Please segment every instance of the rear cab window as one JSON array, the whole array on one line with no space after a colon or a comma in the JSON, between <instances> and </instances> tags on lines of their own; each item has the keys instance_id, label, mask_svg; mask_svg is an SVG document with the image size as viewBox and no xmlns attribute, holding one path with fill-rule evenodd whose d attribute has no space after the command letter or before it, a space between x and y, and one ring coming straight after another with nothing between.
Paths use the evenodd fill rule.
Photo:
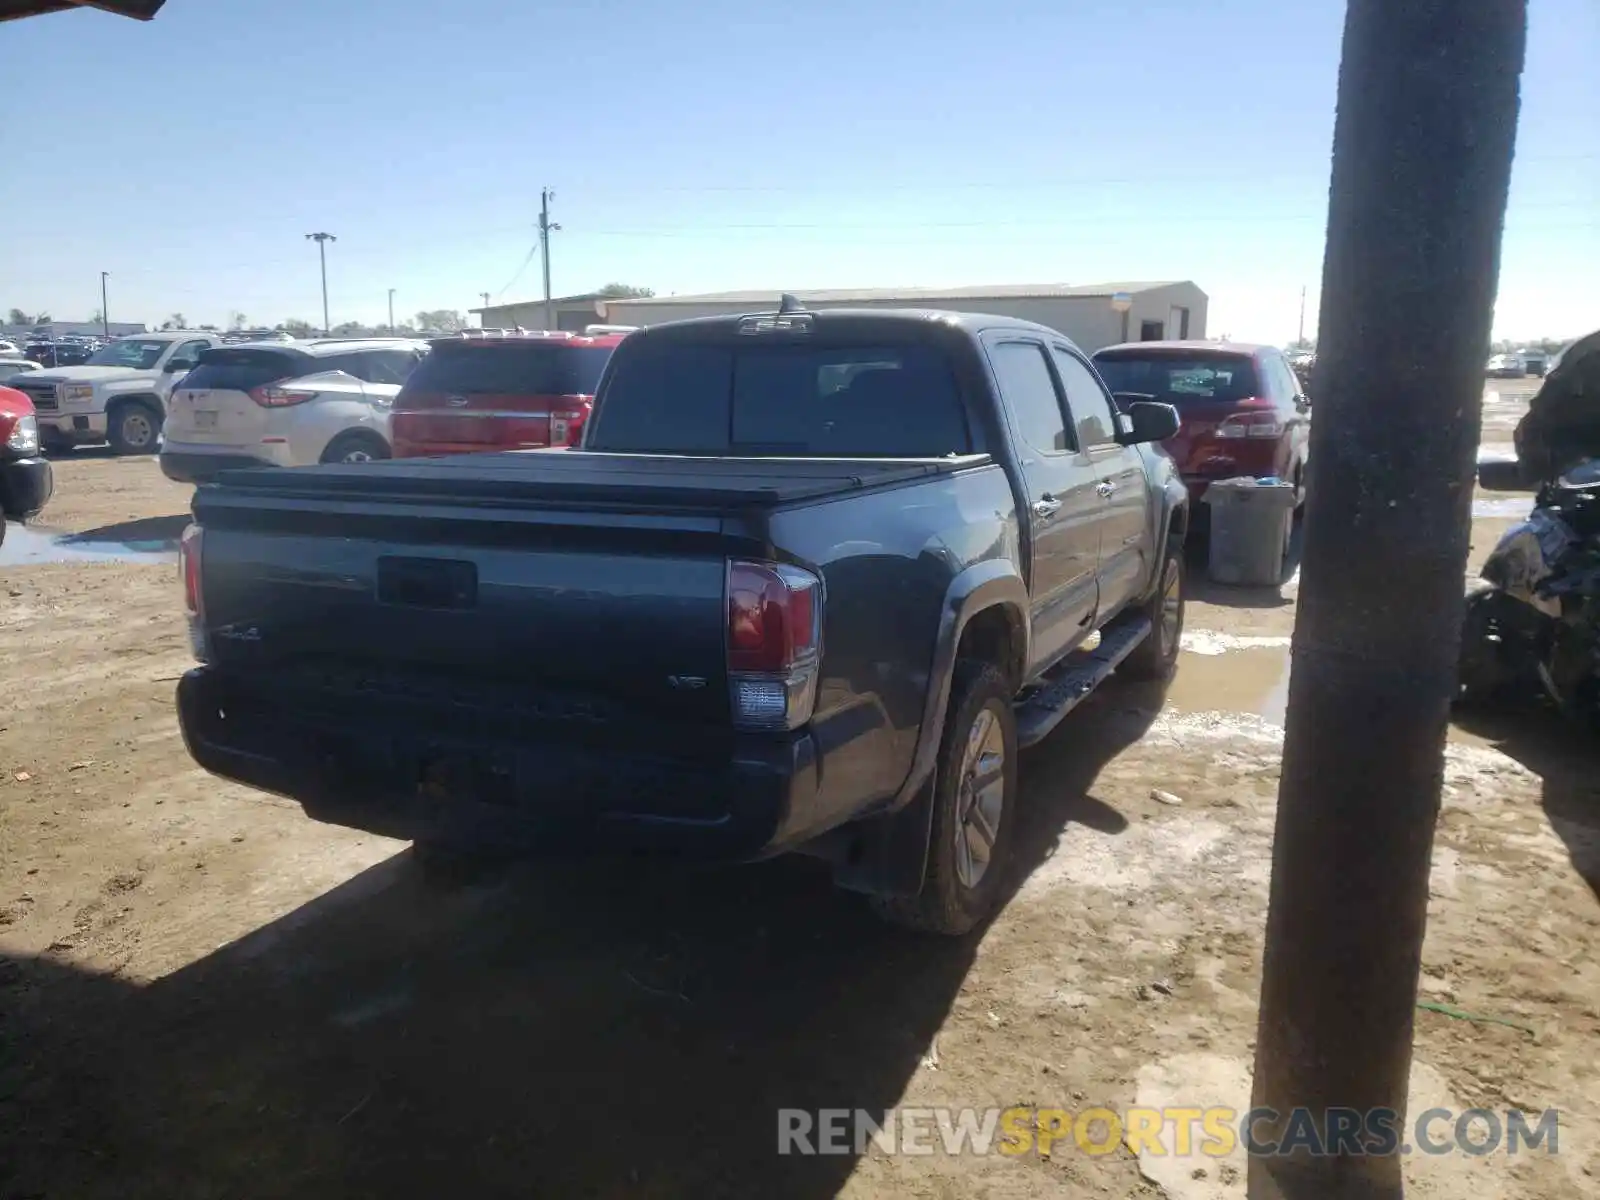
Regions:
<instances>
[{"instance_id":1,"label":"rear cab window","mask_svg":"<svg viewBox=\"0 0 1600 1200\"><path fill-rule=\"evenodd\" d=\"M1095 356L1094 365L1110 391L1150 395L1158 402L1174 405L1181 412L1187 408L1235 403L1264 393L1253 357L1244 353L1200 351L1189 353L1127 351L1114 352Z\"/></svg>"},{"instance_id":2,"label":"rear cab window","mask_svg":"<svg viewBox=\"0 0 1600 1200\"><path fill-rule=\"evenodd\" d=\"M611 452L784 457L923 458L971 453L975 443L954 373L942 352L924 343L839 344L756 340L734 344L644 340L629 345L618 357L594 417L586 448Z\"/></svg>"},{"instance_id":3,"label":"rear cab window","mask_svg":"<svg viewBox=\"0 0 1600 1200\"><path fill-rule=\"evenodd\" d=\"M533 342L465 342L437 345L406 378L408 389L466 395L493 394L562 396L593 395L612 351L609 347L579 346Z\"/></svg>"},{"instance_id":4,"label":"rear cab window","mask_svg":"<svg viewBox=\"0 0 1600 1200\"><path fill-rule=\"evenodd\" d=\"M299 352L265 349L218 348L204 351L197 366L185 376L182 386L186 390L231 390L244 391L273 382L310 373L320 368L312 357Z\"/></svg>"}]
</instances>

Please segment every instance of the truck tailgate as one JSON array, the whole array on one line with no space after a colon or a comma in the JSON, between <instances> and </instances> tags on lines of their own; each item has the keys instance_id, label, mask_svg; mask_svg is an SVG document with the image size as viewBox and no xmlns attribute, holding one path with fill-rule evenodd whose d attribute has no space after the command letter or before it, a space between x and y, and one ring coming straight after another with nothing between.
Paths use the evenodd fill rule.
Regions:
<instances>
[{"instance_id":1,"label":"truck tailgate","mask_svg":"<svg viewBox=\"0 0 1600 1200\"><path fill-rule=\"evenodd\" d=\"M568 715L586 705L605 710L605 717L653 713L686 723L727 723L725 573L730 556L769 557L762 508L915 477L943 464L656 459L638 456L529 453L232 474L197 492L193 511L206 533L203 558L205 617L214 663L260 675L301 675L371 704L421 694L492 707L514 700Z\"/></svg>"}]
</instances>

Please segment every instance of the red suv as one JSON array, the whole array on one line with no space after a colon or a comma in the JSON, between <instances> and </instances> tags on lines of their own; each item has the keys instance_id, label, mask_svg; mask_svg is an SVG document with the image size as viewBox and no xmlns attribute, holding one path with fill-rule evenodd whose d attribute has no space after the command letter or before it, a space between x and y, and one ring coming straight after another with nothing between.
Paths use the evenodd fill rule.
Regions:
<instances>
[{"instance_id":1,"label":"red suv","mask_svg":"<svg viewBox=\"0 0 1600 1200\"><path fill-rule=\"evenodd\" d=\"M1138 393L1175 406L1182 422L1178 433L1162 445L1174 459L1197 505L1210 481L1238 476L1273 477L1296 484L1299 501L1304 502L1310 404L1284 354L1270 346L1192 341L1125 343L1095 352L1093 362L1112 393Z\"/></svg>"},{"instance_id":2,"label":"red suv","mask_svg":"<svg viewBox=\"0 0 1600 1200\"><path fill-rule=\"evenodd\" d=\"M625 335L580 336L566 333L515 333L435 339L430 352L409 376L395 400L390 433L396 458L577 445L591 406L597 383L612 350Z\"/></svg>"}]
</instances>

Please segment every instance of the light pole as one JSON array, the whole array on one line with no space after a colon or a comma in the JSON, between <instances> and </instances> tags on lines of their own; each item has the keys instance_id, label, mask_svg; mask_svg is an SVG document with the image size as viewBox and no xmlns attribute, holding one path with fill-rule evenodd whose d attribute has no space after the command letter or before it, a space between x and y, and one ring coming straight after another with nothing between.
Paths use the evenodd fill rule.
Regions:
<instances>
[{"instance_id":1,"label":"light pole","mask_svg":"<svg viewBox=\"0 0 1600 1200\"><path fill-rule=\"evenodd\" d=\"M107 280L110 272L100 271L102 287L102 330L105 337L109 340L109 321L107 293Z\"/></svg>"},{"instance_id":2,"label":"light pole","mask_svg":"<svg viewBox=\"0 0 1600 1200\"><path fill-rule=\"evenodd\" d=\"M389 332L392 336L396 331L394 312L394 299L396 292L396 288L388 288L388 326Z\"/></svg>"},{"instance_id":3,"label":"light pole","mask_svg":"<svg viewBox=\"0 0 1600 1200\"><path fill-rule=\"evenodd\" d=\"M322 299L324 318L323 332L326 336L331 332L329 317L326 270L325 244L329 241L337 241L336 235L325 232L316 232L305 234L306 239L318 242L321 271Z\"/></svg>"}]
</instances>

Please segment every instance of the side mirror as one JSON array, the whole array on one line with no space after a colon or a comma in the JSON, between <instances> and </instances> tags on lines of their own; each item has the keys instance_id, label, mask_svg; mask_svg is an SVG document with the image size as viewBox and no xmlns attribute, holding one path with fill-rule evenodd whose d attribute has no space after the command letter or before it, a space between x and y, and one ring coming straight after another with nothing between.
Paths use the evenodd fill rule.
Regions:
<instances>
[{"instance_id":1,"label":"side mirror","mask_svg":"<svg viewBox=\"0 0 1600 1200\"><path fill-rule=\"evenodd\" d=\"M1118 439L1125 445L1166 441L1178 433L1181 425L1179 416L1174 406L1150 401L1136 401L1128 404L1126 414L1132 430Z\"/></svg>"},{"instance_id":2,"label":"side mirror","mask_svg":"<svg viewBox=\"0 0 1600 1200\"><path fill-rule=\"evenodd\" d=\"M1144 402L1151 402L1155 401L1155 396L1150 394L1131 392L1113 392L1113 400L1119 411L1126 413L1132 404Z\"/></svg>"}]
</instances>

